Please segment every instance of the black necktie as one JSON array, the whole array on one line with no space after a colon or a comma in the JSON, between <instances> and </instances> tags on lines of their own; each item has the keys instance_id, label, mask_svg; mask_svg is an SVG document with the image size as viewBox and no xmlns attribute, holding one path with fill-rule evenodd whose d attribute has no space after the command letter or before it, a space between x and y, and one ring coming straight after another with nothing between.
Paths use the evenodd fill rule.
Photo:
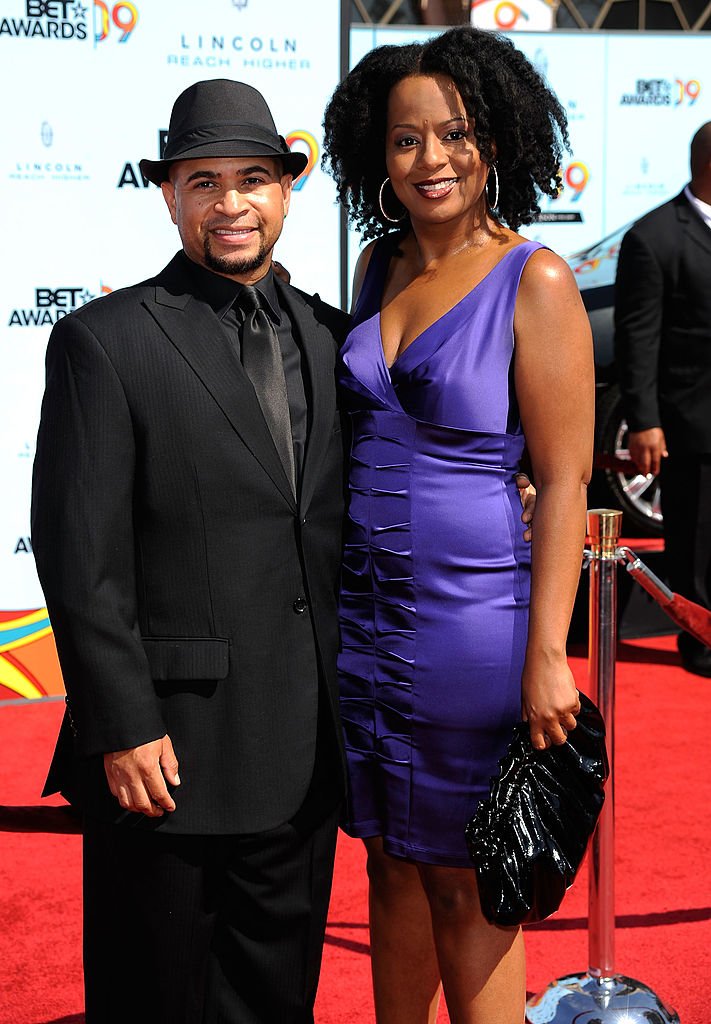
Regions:
<instances>
[{"instance_id":1,"label":"black necktie","mask_svg":"<svg viewBox=\"0 0 711 1024\"><path fill-rule=\"evenodd\" d=\"M279 455L292 488L295 494L295 471L289 407L282 357L277 333L263 307L261 295L256 288L244 285L236 302L244 314L244 320L240 331L242 363L253 385Z\"/></svg>"}]
</instances>

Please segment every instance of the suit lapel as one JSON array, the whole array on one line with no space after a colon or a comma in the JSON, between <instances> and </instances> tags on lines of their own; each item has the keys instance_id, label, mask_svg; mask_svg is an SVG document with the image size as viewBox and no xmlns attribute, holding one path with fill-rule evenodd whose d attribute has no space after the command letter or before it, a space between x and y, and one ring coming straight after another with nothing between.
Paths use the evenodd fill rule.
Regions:
<instances>
[{"instance_id":1,"label":"suit lapel","mask_svg":"<svg viewBox=\"0 0 711 1024\"><path fill-rule=\"evenodd\" d=\"M334 359L335 343L331 332L317 320L311 307L295 289L284 285L277 277L276 282L280 300L298 331L305 360L305 369L309 376L311 401L311 421L304 462L301 486L300 507L301 514L305 514L313 496L320 470L333 430L336 411Z\"/></svg>"},{"instance_id":2,"label":"suit lapel","mask_svg":"<svg viewBox=\"0 0 711 1024\"><path fill-rule=\"evenodd\" d=\"M683 191L678 198L680 201L677 205L677 216L687 234L708 253L711 253L711 231L698 215L689 202Z\"/></svg>"},{"instance_id":3,"label":"suit lapel","mask_svg":"<svg viewBox=\"0 0 711 1024\"><path fill-rule=\"evenodd\" d=\"M181 267L181 257L177 256L156 280L155 297L145 299L145 306L171 342L175 346L220 407L234 429L262 466L291 507L295 508L294 497L254 390L221 323L210 306L190 293L188 280Z\"/></svg>"}]
</instances>

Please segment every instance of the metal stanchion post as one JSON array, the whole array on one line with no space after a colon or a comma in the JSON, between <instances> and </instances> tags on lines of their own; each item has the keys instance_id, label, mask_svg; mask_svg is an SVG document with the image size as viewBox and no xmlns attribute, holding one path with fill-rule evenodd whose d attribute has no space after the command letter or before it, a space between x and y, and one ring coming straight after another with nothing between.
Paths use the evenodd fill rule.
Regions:
<instances>
[{"instance_id":1,"label":"metal stanchion post","mask_svg":"<svg viewBox=\"0 0 711 1024\"><path fill-rule=\"evenodd\" d=\"M526 1024L680 1024L676 1012L666 1007L655 993L641 982L615 973L614 856L614 718L617 629L617 588L616 569L619 556L617 548L622 512L602 509L588 511L588 535L590 547L586 552L590 573L589 634L588 638L590 695L597 703L606 723L610 774L606 789L606 799L591 845L589 860L589 967L587 972L568 975L551 982L543 992L529 1000L526 1009Z\"/></svg>"},{"instance_id":2,"label":"metal stanchion post","mask_svg":"<svg viewBox=\"0 0 711 1024\"><path fill-rule=\"evenodd\" d=\"M622 512L609 510L594 510L588 513L587 527L590 555L588 658L588 673L591 697L597 704L605 722L610 773L606 788L606 798L590 848L588 933L589 974L596 978L608 978L614 976L615 946L614 836L614 742L615 682L617 627L616 549L620 531Z\"/></svg>"}]
</instances>

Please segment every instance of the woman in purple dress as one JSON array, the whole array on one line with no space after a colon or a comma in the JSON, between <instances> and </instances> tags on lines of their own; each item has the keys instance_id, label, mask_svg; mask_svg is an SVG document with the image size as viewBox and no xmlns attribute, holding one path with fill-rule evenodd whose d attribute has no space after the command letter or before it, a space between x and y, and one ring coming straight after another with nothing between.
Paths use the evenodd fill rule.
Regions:
<instances>
[{"instance_id":1,"label":"woman in purple dress","mask_svg":"<svg viewBox=\"0 0 711 1024\"><path fill-rule=\"evenodd\" d=\"M527 719L535 748L564 743L580 707L564 648L581 563L593 425L593 362L588 323L573 276L559 256L514 232L537 216L539 194L557 194L562 143L567 142L564 110L532 66L510 42L487 32L456 28L424 45L380 48L367 55L336 90L325 115L325 149L343 201L367 237L380 236L364 250L356 270L353 327L342 352L341 389L353 430L341 600L341 706L351 779L346 832L364 839L368 852L371 940L376 1011L379 1024L424 1024L435 1020L441 983L453 1024L521 1024L524 1015L525 971L521 931L490 926L481 914L474 871L467 855L463 828L487 790L517 720ZM515 476L526 444L538 494L532 546L523 541Z\"/></svg>"}]
</instances>

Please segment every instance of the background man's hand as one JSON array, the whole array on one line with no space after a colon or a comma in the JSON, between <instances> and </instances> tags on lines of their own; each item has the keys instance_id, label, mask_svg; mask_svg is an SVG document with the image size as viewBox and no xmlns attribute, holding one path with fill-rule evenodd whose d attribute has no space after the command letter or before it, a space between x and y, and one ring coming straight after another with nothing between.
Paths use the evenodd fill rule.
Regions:
<instances>
[{"instance_id":1,"label":"background man's hand","mask_svg":"<svg viewBox=\"0 0 711 1024\"><path fill-rule=\"evenodd\" d=\"M661 459L668 455L664 433L659 426L641 431L628 433L628 447L631 458L640 472L646 475L651 474L656 475L660 473Z\"/></svg>"},{"instance_id":2,"label":"background man's hand","mask_svg":"<svg viewBox=\"0 0 711 1024\"><path fill-rule=\"evenodd\" d=\"M110 790L123 809L154 817L162 816L165 811L174 811L176 806L165 785L179 786L178 763L170 738L166 736L134 748L104 754L104 766Z\"/></svg>"}]
</instances>

